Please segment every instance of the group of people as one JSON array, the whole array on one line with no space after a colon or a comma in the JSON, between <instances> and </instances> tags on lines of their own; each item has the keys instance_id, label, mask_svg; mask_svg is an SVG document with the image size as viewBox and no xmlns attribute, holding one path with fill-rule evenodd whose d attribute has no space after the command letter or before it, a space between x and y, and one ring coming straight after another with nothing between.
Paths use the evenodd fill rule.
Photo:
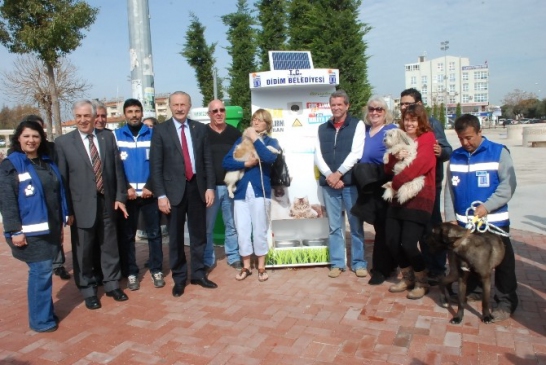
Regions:
<instances>
[{"instance_id":1,"label":"group of people","mask_svg":"<svg viewBox=\"0 0 546 365\"><path fill-rule=\"evenodd\" d=\"M393 116L383 97L373 97L366 103L363 122L348 113L350 105L348 95L340 89L330 96L331 119L319 127L315 158L315 163L320 173L319 183L322 189L329 225L330 278L338 278L346 268L346 258L342 211L345 210L350 228L350 268L359 278L369 275L364 253L363 221L373 225L375 232L372 258L373 264L369 285L380 285L399 268L402 276L401 280L389 287L389 291L394 293L407 292L408 299L419 299L428 293L431 284L437 284L446 273L446 252L432 252L427 245L426 238L434 226L443 223L440 204L445 161L449 161L445 186L445 216L447 221L464 226L468 223L465 213L474 201L482 202L473 213L481 218L487 215L489 222L508 232L509 224L507 204L516 189L516 179L510 154L506 147L490 141L482 135L479 119L467 113L455 121L455 129L462 146L454 151L447 140L441 123L426 113L419 90L411 88L402 91L400 101L401 119L398 125L393 124ZM502 236L507 251L504 259L495 271L495 299L498 305L493 311L494 321L506 320L516 310L518 302L514 252L509 238ZM385 135L394 128L400 128L409 139L415 141L416 153L402 168L396 166L410 156L409 148L386 154ZM421 179L425 183L410 199L400 202L396 197L390 201L384 199L384 186L387 182L395 192L416 179ZM481 291L477 277L470 277L467 294L470 299L480 299Z\"/></svg>"},{"instance_id":2,"label":"group of people","mask_svg":"<svg viewBox=\"0 0 546 365\"><path fill-rule=\"evenodd\" d=\"M241 281L252 275L251 255L257 256L258 281L267 281L265 258L269 250L267 236L270 220L271 166L278 156L271 150L281 150L278 141L270 136L273 122L268 110L259 109L252 115L251 124L243 133L226 123L225 106L219 99L208 104L209 125L188 119L192 97L178 90L168 97L172 118L160 124L151 117L144 124L142 103L135 99L127 99L122 107L127 124L113 131L106 129L107 114L104 105L84 100L74 103L73 110L77 129L48 143L40 117L26 117L15 130L9 155L0 165L0 211L3 217L5 236L14 256L29 265L28 298L30 328L38 332L50 332L59 328L52 301L52 277L54 273L64 279L71 278L64 267L63 226L70 225L75 282L89 310L101 308L96 288L103 285L106 296L123 302L129 298L120 287L120 278L127 277L128 290L138 290L140 286L139 269L136 259L135 239L139 218L143 218L149 249L148 265L154 287L165 287L160 216L166 215L169 238L169 264L173 280L172 296L183 296L189 272L191 284L213 289L218 285L207 277L216 264L212 235L218 212L221 207L225 230L226 263L238 271L235 278ZM438 280L446 271L446 253L430 253L423 239L432 226L441 222L440 201L444 162L451 158L446 179L446 219L465 226L464 213L470 200L484 201L475 212L508 231L508 213L506 204L514 192L516 183L512 162L507 149L482 137L479 121L471 115L464 115L455 122L455 129L463 146L453 152L438 121L427 116L418 90L408 89L401 94L402 118L398 127L417 143L417 157L410 165L395 174L393 165L407 157L407 150L392 154L384 161L385 148L383 141L386 132L397 127L383 98L373 96L364 109L364 122L348 113L350 104L348 95L340 89L330 96L331 119L319 127L315 155L329 226L330 278L337 278L346 268L343 210L349 222L351 241L350 267L359 278L369 276L368 265L364 257L364 221L374 225L375 236L370 285L380 285L399 267L403 278L388 289L393 293L409 290L408 299L419 299L427 293L430 281ZM517 306L514 254L509 238L503 237L507 256L496 271L497 307L492 314L498 320L507 319ZM417 177L424 177L424 187L411 199L401 205L395 198L390 204L383 199L383 184L390 180L394 191ZM244 140L250 140L257 156L243 162L234 157L234 152ZM234 199L229 197L224 181L226 171L245 171L236 185ZM184 246L184 228L187 221L191 260L189 269ZM478 290L477 280L470 288Z\"/></svg>"}]
</instances>

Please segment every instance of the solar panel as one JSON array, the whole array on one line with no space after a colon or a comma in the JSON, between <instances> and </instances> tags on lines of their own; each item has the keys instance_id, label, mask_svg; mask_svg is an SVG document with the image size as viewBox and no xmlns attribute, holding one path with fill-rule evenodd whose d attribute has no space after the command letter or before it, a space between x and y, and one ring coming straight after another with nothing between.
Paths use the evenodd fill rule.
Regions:
<instances>
[{"instance_id":1,"label":"solar panel","mask_svg":"<svg viewBox=\"0 0 546 365\"><path fill-rule=\"evenodd\" d=\"M278 70L303 69L313 69L313 65L311 55L309 51L269 51L269 56L271 71Z\"/></svg>"}]
</instances>

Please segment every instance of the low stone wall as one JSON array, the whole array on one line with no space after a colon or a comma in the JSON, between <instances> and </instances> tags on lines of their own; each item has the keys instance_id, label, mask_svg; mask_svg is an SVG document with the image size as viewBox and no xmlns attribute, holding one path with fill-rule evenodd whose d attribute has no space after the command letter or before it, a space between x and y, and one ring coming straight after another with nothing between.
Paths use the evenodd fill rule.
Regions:
<instances>
[{"instance_id":1,"label":"low stone wall","mask_svg":"<svg viewBox=\"0 0 546 365\"><path fill-rule=\"evenodd\" d=\"M537 125L526 125L523 130L522 137L522 146L527 147L529 146L534 147L546 147L546 125L541 124Z\"/></svg>"}]
</instances>

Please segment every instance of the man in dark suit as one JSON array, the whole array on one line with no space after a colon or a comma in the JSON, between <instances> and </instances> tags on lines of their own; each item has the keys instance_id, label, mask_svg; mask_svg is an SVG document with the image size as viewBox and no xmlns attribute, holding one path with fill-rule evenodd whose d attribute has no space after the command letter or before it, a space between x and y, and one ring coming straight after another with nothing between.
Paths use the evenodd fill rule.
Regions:
<instances>
[{"instance_id":1,"label":"man in dark suit","mask_svg":"<svg viewBox=\"0 0 546 365\"><path fill-rule=\"evenodd\" d=\"M187 262L184 250L184 225L187 217L190 240L191 264L190 283L196 285L200 285L206 288L217 288L216 284L207 278L204 265L204 251L206 244L206 207L211 206L214 200L215 179L211 153L208 143L207 129L205 125L187 118L191 105L191 98L186 92L177 91L170 95L169 104L173 117L155 127L152 139L150 155L150 169L153 193L158 197L158 208L167 215L169 239L169 260L174 283L172 294L177 298L183 294L187 279Z\"/></svg>"},{"instance_id":2,"label":"man in dark suit","mask_svg":"<svg viewBox=\"0 0 546 365\"><path fill-rule=\"evenodd\" d=\"M75 102L73 109L77 129L56 139L55 146L58 166L68 190L74 222L71 228L72 249L75 281L83 296L87 309L97 309L102 306L96 295L96 284L93 272L93 257L95 253L94 246L100 244L103 283L106 295L112 297L117 301L123 301L129 299L119 287L120 269L115 220L115 210L120 210L127 215L124 203L127 198L127 185L122 164L113 134L109 131L95 129L96 109L89 100Z\"/></svg>"}]
</instances>

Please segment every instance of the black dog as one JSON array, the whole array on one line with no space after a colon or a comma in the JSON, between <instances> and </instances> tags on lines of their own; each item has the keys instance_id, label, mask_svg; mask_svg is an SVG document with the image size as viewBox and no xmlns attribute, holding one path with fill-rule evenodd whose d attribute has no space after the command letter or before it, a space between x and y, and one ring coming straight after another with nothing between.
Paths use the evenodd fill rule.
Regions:
<instances>
[{"instance_id":1,"label":"black dog","mask_svg":"<svg viewBox=\"0 0 546 365\"><path fill-rule=\"evenodd\" d=\"M440 279L439 286L441 294L440 298L442 306L447 307L448 303L446 288L458 279L458 310L456 316L449 321L453 324L459 324L463 318L466 301L466 285L469 274L473 272L480 276L483 285L482 308L482 322L491 323L493 319L490 308L491 272L503 259L505 252L504 245L499 235L491 233L472 233L471 231L451 223L444 223L432 229L432 233L428 238L429 247L448 251L449 275Z\"/></svg>"}]
</instances>

